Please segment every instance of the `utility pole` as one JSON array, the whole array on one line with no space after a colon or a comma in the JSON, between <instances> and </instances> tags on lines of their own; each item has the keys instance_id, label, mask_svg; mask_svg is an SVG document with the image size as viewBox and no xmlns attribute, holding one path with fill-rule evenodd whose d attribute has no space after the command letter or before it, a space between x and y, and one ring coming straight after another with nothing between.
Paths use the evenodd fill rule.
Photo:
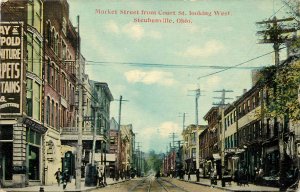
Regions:
<instances>
[{"instance_id":1,"label":"utility pole","mask_svg":"<svg viewBox=\"0 0 300 192\"><path fill-rule=\"evenodd\" d=\"M185 125L186 114L188 113L184 112L182 116L179 115L178 117L183 117L182 127L182 131L184 131Z\"/></svg>"},{"instance_id":2,"label":"utility pole","mask_svg":"<svg viewBox=\"0 0 300 192\"><path fill-rule=\"evenodd\" d=\"M172 138L172 145L173 145L172 149L175 148L175 139L177 136L175 132L171 133L170 134L170 138Z\"/></svg>"},{"instance_id":3,"label":"utility pole","mask_svg":"<svg viewBox=\"0 0 300 192\"><path fill-rule=\"evenodd\" d=\"M94 112L94 121L93 134L93 138L92 153L92 161L91 159L92 163L91 161L92 166L94 166L95 156L96 141L96 137L97 121L97 108L95 105ZM98 101L95 102L97 102L96 105L98 104Z\"/></svg>"},{"instance_id":4,"label":"utility pole","mask_svg":"<svg viewBox=\"0 0 300 192\"><path fill-rule=\"evenodd\" d=\"M280 60L279 56L280 46L286 42L291 39L287 34L295 32L298 30L299 26L294 26L288 25L282 22L294 21L294 18L276 19L278 18L274 17L266 21L257 22L257 24L262 26L263 30L257 32L257 34L262 36L262 39L259 40L259 43L268 43L273 44L275 55L276 76L277 76L277 72L279 64L280 64ZM280 123L285 122L285 114L282 114L282 122L278 122L278 116L274 117L274 128L277 128L278 132L278 144L280 156L279 161L279 183L280 191L286 191L287 188L286 183L286 174L287 168L284 164L285 160L285 148L284 139L285 131L285 127ZM276 95L277 89L276 83L274 87L274 95ZM273 98L276 100L277 98Z\"/></svg>"},{"instance_id":5,"label":"utility pole","mask_svg":"<svg viewBox=\"0 0 300 192\"><path fill-rule=\"evenodd\" d=\"M195 92L195 95L188 95L191 96L195 96L195 124L197 128L198 126L198 117L199 119L198 114L198 101L200 96L202 96L204 95L201 95L201 91L199 88L195 90L189 90Z\"/></svg>"},{"instance_id":6,"label":"utility pole","mask_svg":"<svg viewBox=\"0 0 300 192\"><path fill-rule=\"evenodd\" d=\"M199 124L198 119L198 101L200 96L203 96L201 95L201 90L199 88L195 90L191 90L195 92L195 119L196 135L196 169L199 169L200 164L199 159L199 150L200 152L199 146L198 125Z\"/></svg>"},{"instance_id":7,"label":"utility pole","mask_svg":"<svg viewBox=\"0 0 300 192\"><path fill-rule=\"evenodd\" d=\"M82 79L81 75L82 71L82 65L80 59L81 55L80 54L80 41L79 18L79 14L77 17L77 28L78 32L77 41L77 56L76 54L77 67L79 67L78 82L77 89L78 87L78 100L79 98L78 105L78 142L77 146L76 163L76 177L75 184L76 189L81 189L81 174L82 154L82 124L83 120L82 109L82 100L83 96L82 89Z\"/></svg>"},{"instance_id":8,"label":"utility pole","mask_svg":"<svg viewBox=\"0 0 300 192\"><path fill-rule=\"evenodd\" d=\"M137 150L138 156L138 162L137 160L138 167L137 165L138 168L137 173L140 178L141 174L141 153L140 146L141 148L140 143L141 142L137 142L138 144L137 148L138 146L138 152Z\"/></svg>"},{"instance_id":9,"label":"utility pole","mask_svg":"<svg viewBox=\"0 0 300 192\"><path fill-rule=\"evenodd\" d=\"M295 19L293 18L278 19L274 16L272 20L263 21L255 23L263 27L263 30L257 32L258 35L262 36L262 39L259 39L259 43L264 44L269 43L273 44L273 46L275 54L275 64L276 66L280 63L279 57L280 45L285 43L288 39L288 37L283 34L295 32L297 31L296 27L284 27L282 23L283 22L289 21L293 21Z\"/></svg>"},{"instance_id":10,"label":"utility pole","mask_svg":"<svg viewBox=\"0 0 300 192\"><path fill-rule=\"evenodd\" d=\"M119 100L116 101L119 101L119 112L118 127L118 148L117 163L117 169L118 173L119 173L121 166L120 164L122 164L121 159L121 130L120 132L121 126L121 112L122 102L125 101L129 101L127 100L123 100L122 95L121 95Z\"/></svg>"},{"instance_id":11,"label":"utility pole","mask_svg":"<svg viewBox=\"0 0 300 192\"><path fill-rule=\"evenodd\" d=\"M221 97L214 97L212 98L221 99L220 103L213 103L213 105L223 106L227 104L224 102L228 99L234 99L232 98L228 98L224 95L226 95L226 93L231 92L233 92L233 90L229 90L221 89L223 90L218 90L213 92L221 92L222 93Z\"/></svg>"}]
</instances>

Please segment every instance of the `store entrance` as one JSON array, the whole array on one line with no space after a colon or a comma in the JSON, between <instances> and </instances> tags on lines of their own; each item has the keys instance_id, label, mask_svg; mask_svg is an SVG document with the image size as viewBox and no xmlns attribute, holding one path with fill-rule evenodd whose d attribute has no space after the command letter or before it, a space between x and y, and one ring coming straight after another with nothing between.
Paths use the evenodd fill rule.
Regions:
<instances>
[{"instance_id":1,"label":"store entrance","mask_svg":"<svg viewBox=\"0 0 300 192\"><path fill-rule=\"evenodd\" d=\"M0 142L0 183L1 187L3 187L5 183L5 180L12 180L12 156L13 146L12 142Z\"/></svg>"}]
</instances>

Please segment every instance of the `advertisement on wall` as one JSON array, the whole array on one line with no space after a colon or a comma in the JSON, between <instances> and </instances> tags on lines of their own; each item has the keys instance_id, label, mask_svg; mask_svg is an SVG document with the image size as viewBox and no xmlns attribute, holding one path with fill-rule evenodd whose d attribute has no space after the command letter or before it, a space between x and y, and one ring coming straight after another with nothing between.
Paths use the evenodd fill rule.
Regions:
<instances>
[{"instance_id":1,"label":"advertisement on wall","mask_svg":"<svg viewBox=\"0 0 300 192\"><path fill-rule=\"evenodd\" d=\"M0 115L20 115L22 112L22 88L23 50L23 22L0 22L0 59Z\"/></svg>"}]
</instances>

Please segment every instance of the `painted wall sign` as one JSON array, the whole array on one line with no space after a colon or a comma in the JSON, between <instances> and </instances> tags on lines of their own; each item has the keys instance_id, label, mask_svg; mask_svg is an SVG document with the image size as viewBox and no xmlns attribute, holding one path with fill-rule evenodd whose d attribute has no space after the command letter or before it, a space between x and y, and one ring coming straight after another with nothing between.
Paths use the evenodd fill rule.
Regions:
<instances>
[{"instance_id":1,"label":"painted wall sign","mask_svg":"<svg viewBox=\"0 0 300 192\"><path fill-rule=\"evenodd\" d=\"M23 63L23 22L1 22L0 27L0 63L0 114L18 115L22 115L22 85Z\"/></svg>"}]
</instances>

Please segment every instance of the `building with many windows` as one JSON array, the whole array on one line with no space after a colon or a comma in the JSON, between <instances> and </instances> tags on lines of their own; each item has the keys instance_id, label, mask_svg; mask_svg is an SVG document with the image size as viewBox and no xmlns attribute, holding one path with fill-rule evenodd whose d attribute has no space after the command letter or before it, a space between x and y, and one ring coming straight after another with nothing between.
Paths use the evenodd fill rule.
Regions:
<instances>
[{"instance_id":1,"label":"building with many windows","mask_svg":"<svg viewBox=\"0 0 300 192\"><path fill-rule=\"evenodd\" d=\"M14 75L4 75L0 80L5 88L2 88L0 106L0 150L1 178L2 184L5 186L23 187L43 180L43 175L44 163L42 157L44 139L47 128L43 123L43 111L41 110L43 105L43 50L43 25L44 19L43 0L21 1L10 1L12 0L1 3L1 28L6 28L5 33L1 34L1 38L5 38L5 42L1 43L1 49L5 49L8 52L17 51L13 59L7 54L1 54L1 66L6 65L6 68L12 70Z\"/></svg>"}]
</instances>

